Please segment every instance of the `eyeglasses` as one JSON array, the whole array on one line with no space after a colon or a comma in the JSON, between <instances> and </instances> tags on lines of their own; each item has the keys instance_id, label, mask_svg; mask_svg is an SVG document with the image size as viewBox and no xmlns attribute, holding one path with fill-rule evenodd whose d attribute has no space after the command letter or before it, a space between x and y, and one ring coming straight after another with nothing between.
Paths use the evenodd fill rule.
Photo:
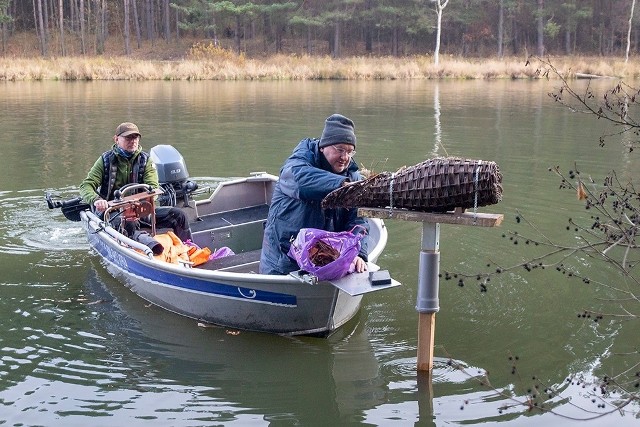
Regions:
<instances>
[{"instance_id":1,"label":"eyeglasses","mask_svg":"<svg viewBox=\"0 0 640 427\"><path fill-rule=\"evenodd\" d=\"M123 136L121 137L131 141L140 138L140 135L138 134L130 134L132 135Z\"/></svg>"},{"instance_id":2,"label":"eyeglasses","mask_svg":"<svg viewBox=\"0 0 640 427\"><path fill-rule=\"evenodd\" d=\"M345 155L350 158L352 158L356 153L356 151L355 150L351 150L349 151L345 149L337 147L334 145L329 146L332 147L341 157Z\"/></svg>"}]
</instances>

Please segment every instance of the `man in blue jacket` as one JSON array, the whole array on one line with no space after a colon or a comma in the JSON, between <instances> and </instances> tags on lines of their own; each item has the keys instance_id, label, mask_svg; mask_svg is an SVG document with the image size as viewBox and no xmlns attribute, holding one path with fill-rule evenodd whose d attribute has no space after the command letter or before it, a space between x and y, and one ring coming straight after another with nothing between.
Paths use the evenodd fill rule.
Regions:
<instances>
[{"instance_id":1,"label":"man in blue jacket","mask_svg":"<svg viewBox=\"0 0 640 427\"><path fill-rule=\"evenodd\" d=\"M264 233L260 265L260 274L286 274L299 269L297 263L287 255L291 242L301 228L315 228L330 231L351 231L355 225L362 225L368 230L366 220L357 216L357 209L322 209L321 202L326 195L343 185L361 179L357 164L352 158L355 154L356 140L353 121L339 114L334 114L326 119L321 138L306 138L299 142L292 154L285 162L280 172L279 180L275 187ZM355 272L364 272L367 268L367 237L362 240L360 252L355 262Z\"/></svg>"}]
</instances>

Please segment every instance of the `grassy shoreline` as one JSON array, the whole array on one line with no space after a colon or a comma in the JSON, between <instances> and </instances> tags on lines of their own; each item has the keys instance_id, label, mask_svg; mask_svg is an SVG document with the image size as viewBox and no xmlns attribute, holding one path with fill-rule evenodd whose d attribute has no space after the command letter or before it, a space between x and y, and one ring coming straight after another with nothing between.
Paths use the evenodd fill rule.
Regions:
<instances>
[{"instance_id":1,"label":"grassy shoreline","mask_svg":"<svg viewBox=\"0 0 640 427\"><path fill-rule=\"evenodd\" d=\"M353 57L338 59L327 57L288 55L277 55L262 59L256 59L217 52L216 54L197 58L167 61L136 59L120 56L106 57L98 56L88 57L16 58L0 57L0 81L33 81L50 80L55 81L90 80L382 80L405 79L526 79L539 78L536 72L538 65L534 62L526 66L526 58L482 59L471 59L448 56L441 56L439 66L434 65L432 56L392 57ZM563 57L548 58L566 78L571 79L583 74L620 78L632 80L640 77L640 58L632 58L626 64L623 57Z\"/></svg>"}]
</instances>

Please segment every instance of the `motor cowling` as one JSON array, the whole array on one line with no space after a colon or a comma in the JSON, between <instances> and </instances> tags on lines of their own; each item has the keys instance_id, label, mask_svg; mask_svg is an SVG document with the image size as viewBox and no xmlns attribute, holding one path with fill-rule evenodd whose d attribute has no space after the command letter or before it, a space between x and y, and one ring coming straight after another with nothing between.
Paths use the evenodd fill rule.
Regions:
<instances>
[{"instance_id":1,"label":"motor cowling","mask_svg":"<svg viewBox=\"0 0 640 427\"><path fill-rule=\"evenodd\" d=\"M190 180L186 165L183 156L172 145L158 145L151 148L150 153L151 160L156 167L160 185L164 192L158 199L159 206L189 206L189 197L198 187L197 183Z\"/></svg>"}]
</instances>

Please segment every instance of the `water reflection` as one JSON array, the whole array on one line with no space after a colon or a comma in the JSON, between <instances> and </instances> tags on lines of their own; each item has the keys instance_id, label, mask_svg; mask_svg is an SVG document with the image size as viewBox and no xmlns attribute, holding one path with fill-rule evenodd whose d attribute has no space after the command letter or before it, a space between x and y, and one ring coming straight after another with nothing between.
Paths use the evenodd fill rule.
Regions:
<instances>
[{"instance_id":1,"label":"water reflection","mask_svg":"<svg viewBox=\"0 0 640 427\"><path fill-rule=\"evenodd\" d=\"M92 266L89 270L86 283L89 298L102 302L94 307L99 313L94 322L98 335L110 337L109 341L121 341L116 347L127 346L127 355L146 360L150 368L148 372L135 372L130 387L144 387L166 381L179 385L205 387L197 393L247 412L264 415L265 420L296 421L305 425L316 423L317 408L322 408L323 419L336 421L358 418L361 411L375 406L384 400L386 392L363 322L355 322L328 340L305 338L292 338L227 330L223 328L200 328L195 322L147 305L120 284ZM199 407L200 412L220 413L220 409L204 406ZM156 411L169 410L156 407Z\"/></svg>"},{"instance_id":2,"label":"water reflection","mask_svg":"<svg viewBox=\"0 0 640 427\"><path fill-rule=\"evenodd\" d=\"M434 146L431 157L442 157L446 156L446 148L443 147L444 155L440 153L440 149L442 145L442 127L440 119L441 113L440 108L439 89L439 85L440 84L436 83L434 89L434 120L435 124L434 139Z\"/></svg>"}]
</instances>

